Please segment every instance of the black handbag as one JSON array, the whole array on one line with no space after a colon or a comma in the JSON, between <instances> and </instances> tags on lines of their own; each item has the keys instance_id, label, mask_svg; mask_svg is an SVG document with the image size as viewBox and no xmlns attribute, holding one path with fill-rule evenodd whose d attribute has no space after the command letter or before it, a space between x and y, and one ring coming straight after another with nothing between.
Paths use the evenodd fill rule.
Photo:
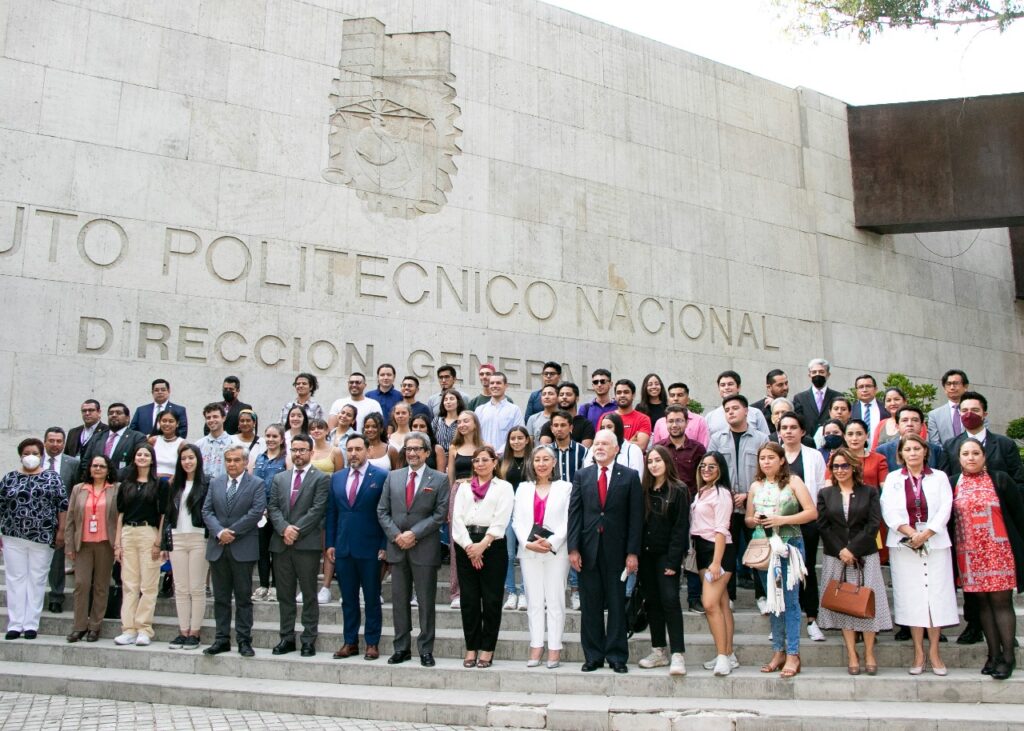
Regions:
<instances>
[{"instance_id":1,"label":"black handbag","mask_svg":"<svg viewBox=\"0 0 1024 731\"><path fill-rule=\"evenodd\" d=\"M635 633L642 632L647 628L649 623L644 599L639 588L626 600L626 619L627 639Z\"/></svg>"}]
</instances>

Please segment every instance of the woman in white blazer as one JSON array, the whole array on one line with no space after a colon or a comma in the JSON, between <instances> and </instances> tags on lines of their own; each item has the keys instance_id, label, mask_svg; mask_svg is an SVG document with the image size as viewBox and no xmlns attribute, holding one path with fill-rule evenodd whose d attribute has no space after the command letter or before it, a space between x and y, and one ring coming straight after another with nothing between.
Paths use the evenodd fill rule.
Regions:
<instances>
[{"instance_id":1,"label":"woman in white blazer","mask_svg":"<svg viewBox=\"0 0 1024 731\"><path fill-rule=\"evenodd\" d=\"M813 501L816 506L818 493L825 485L826 468L824 459L819 451L801 443L805 433L801 419L795 412L787 412L779 418L777 427L780 443L784 450L789 471L802 479ZM807 577L800 590L800 606L807 615L808 635L813 641L825 641L825 635L818 627L816 622L819 604L819 590L817 576L817 557L820 539L818 528L814 520L800 526L803 538L806 559ZM765 600L758 599L758 606L763 615L768 612Z\"/></svg>"},{"instance_id":2,"label":"woman in white blazer","mask_svg":"<svg viewBox=\"0 0 1024 731\"><path fill-rule=\"evenodd\" d=\"M516 491L512 523L519 545L519 558L526 596L530 641L530 655L527 665L532 668L540 665L544 647L545 615L547 619L548 647L547 668L559 667L565 618L565 594L569 565L568 552L565 548L571 487L569 482L560 479L556 454L550 446L542 445L534 450L531 463L527 468L526 478ZM551 533L545 538L537 535L536 525Z\"/></svg>"},{"instance_id":3,"label":"woman in white blazer","mask_svg":"<svg viewBox=\"0 0 1024 731\"><path fill-rule=\"evenodd\" d=\"M925 663L923 640L926 627L929 639L929 659L933 674L944 676L947 670L939 655L940 628L959 624L959 619L952 568L951 541L946 528L952 506L952 489L946 473L926 466L930 449L927 442L915 433L901 438L896 456L903 469L889 473L884 482L881 498L882 518L889 528L886 544L889 548L896 623L910 627L914 646L914 660L909 672L913 675L922 674ZM927 543L927 555L916 550Z\"/></svg>"}]
</instances>

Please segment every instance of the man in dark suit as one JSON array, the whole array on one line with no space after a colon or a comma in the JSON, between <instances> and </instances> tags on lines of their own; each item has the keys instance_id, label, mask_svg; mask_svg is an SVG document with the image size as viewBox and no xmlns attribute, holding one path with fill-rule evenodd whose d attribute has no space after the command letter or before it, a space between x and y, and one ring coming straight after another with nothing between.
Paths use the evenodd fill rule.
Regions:
<instances>
[{"instance_id":1,"label":"man in dark suit","mask_svg":"<svg viewBox=\"0 0 1024 731\"><path fill-rule=\"evenodd\" d=\"M877 398L878 389L876 379L871 374L862 374L855 379L855 384L856 399L852 405L851 418L861 420L866 424L869 443L873 431L881 420L891 417L881 400Z\"/></svg>"},{"instance_id":2,"label":"man in dark suit","mask_svg":"<svg viewBox=\"0 0 1024 731\"><path fill-rule=\"evenodd\" d=\"M770 429L774 430L771 411L773 401L777 398L789 398L789 384L787 375L783 370L775 368L766 373L766 395L764 399L750 403L751 408L756 407L763 414Z\"/></svg>"},{"instance_id":3,"label":"man in dark suit","mask_svg":"<svg viewBox=\"0 0 1024 731\"><path fill-rule=\"evenodd\" d=\"M346 444L348 467L333 475L328 501L326 534L327 558L334 561L341 592L344 644L332 655L336 660L350 657L359 653L358 639L361 617L359 601L360 589L364 599L366 618L364 635L367 646L364 660L379 659L379 646L382 624L380 561L385 557L385 536L377 518L377 506L380 501L387 472L367 462L367 441L361 434L352 434Z\"/></svg>"},{"instance_id":4,"label":"man in dark suit","mask_svg":"<svg viewBox=\"0 0 1024 731\"><path fill-rule=\"evenodd\" d=\"M812 384L808 390L797 393L793 398L794 412L799 416L808 435L813 435L829 418L829 407L832 399L842 395L839 391L827 387L827 381L830 376L830 364L825 359L813 359L808 366L808 374Z\"/></svg>"},{"instance_id":5,"label":"man in dark suit","mask_svg":"<svg viewBox=\"0 0 1024 731\"><path fill-rule=\"evenodd\" d=\"M77 477L78 481L85 481L89 478L88 466L94 456L105 455L109 457L118 473L119 479L123 479L125 473L133 458L136 448L147 441L146 435L129 428L130 414L128 407L122 403L113 403L108 408L108 431L101 433L96 431L82 454Z\"/></svg>"},{"instance_id":6,"label":"man in dark suit","mask_svg":"<svg viewBox=\"0 0 1024 731\"><path fill-rule=\"evenodd\" d=\"M73 427L68 431L63 452L71 457L80 457L88 444L97 432L107 431L107 425L101 421L101 405L96 399L87 399L81 406L82 425Z\"/></svg>"},{"instance_id":7,"label":"man in dark suit","mask_svg":"<svg viewBox=\"0 0 1024 731\"><path fill-rule=\"evenodd\" d=\"M165 411L171 411L178 419L177 436L186 439L188 427L186 407L170 402L170 386L167 380L160 378L152 381L151 388L153 402L141 405L136 409L131 421L129 428L147 435L154 435L158 433L158 416Z\"/></svg>"},{"instance_id":8,"label":"man in dark suit","mask_svg":"<svg viewBox=\"0 0 1024 731\"><path fill-rule=\"evenodd\" d=\"M270 543L280 616L280 642L272 649L275 656L295 651L296 585L302 592L302 615L301 656L308 657L315 656L315 644L318 634L319 606L317 599L317 577L324 537L323 528L330 483L330 477L309 465L314 441L307 435L299 434L290 441L293 469L278 473L273 479L267 513L274 530Z\"/></svg>"},{"instance_id":9,"label":"man in dark suit","mask_svg":"<svg viewBox=\"0 0 1024 731\"><path fill-rule=\"evenodd\" d=\"M441 563L440 529L447 519L450 488L447 476L424 465L432 447L428 435L415 432L407 435L403 445L408 467L388 473L377 509L377 517L386 537L386 559L392 568L392 598L395 636L389 664L398 664L411 659L411 594L414 586L418 605L419 623L418 649L422 666L434 667L433 648L435 633L435 605L438 568Z\"/></svg>"},{"instance_id":10,"label":"man in dark suit","mask_svg":"<svg viewBox=\"0 0 1024 731\"><path fill-rule=\"evenodd\" d=\"M948 461L948 473L950 481L955 485L962 471L959 458L959 448L968 437L976 439L983 444L986 457L986 469L991 473L999 471L1007 473L1019 487L1024 486L1024 469L1016 443L1006 436L994 433L986 428L988 400L979 392L967 391L961 395L959 402L960 418L963 430L960 434L948 440L944 446ZM975 644L983 639L977 598L971 592L964 592L964 614L966 626L957 640L957 644Z\"/></svg>"},{"instance_id":11,"label":"man in dark suit","mask_svg":"<svg viewBox=\"0 0 1024 731\"><path fill-rule=\"evenodd\" d=\"M230 435L238 434L238 421L239 413L246 409L252 409L252 406L239 400L240 386L240 379L235 376L229 376L224 379L222 386L222 405L225 416L224 421L224 432ZM209 428L204 425L204 435L209 434Z\"/></svg>"},{"instance_id":12,"label":"man in dark suit","mask_svg":"<svg viewBox=\"0 0 1024 731\"><path fill-rule=\"evenodd\" d=\"M43 469L53 471L59 474L66 496L70 496L71 491L76 481L80 461L75 457L64 454L65 442L65 433L61 427L50 427L45 431L44 440ZM65 558L62 544L58 544L52 558L49 575L50 598L47 610L54 613L62 613L65 588Z\"/></svg>"},{"instance_id":13,"label":"man in dark suit","mask_svg":"<svg viewBox=\"0 0 1024 731\"><path fill-rule=\"evenodd\" d=\"M638 472L615 462L618 444L612 431L602 430L596 434L592 447L594 464L575 473L573 480L569 511L568 546L571 566L578 572L582 617L581 636L585 659L582 669L586 673L599 669L606 659L615 673L627 673L628 649L623 572L635 573L641 545L643 521L643 499ZM607 630L604 621L604 608L608 609Z\"/></svg>"},{"instance_id":14,"label":"man in dark suit","mask_svg":"<svg viewBox=\"0 0 1024 731\"><path fill-rule=\"evenodd\" d=\"M900 440L904 436L910 434L920 434L924 421L924 414L918 407L909 405L898 409L895 416L899 438L891 440L879 446L875 451L885 457L890 473L903 468L898 461L897 456ZM928 466L948 473L947 454L941 445L933 442L929 442Z\"/></svg>"},{"instance_id":15,"label":"man in dark suit","mask_svg":"<svg viewBox=\"0 0 1024 731\"><path fill-rule=\"evenodd\" d=\"M254 656L251 640L253 619L252 596L252 569L259 556L259 543L257 525L265 510L267 502L263 481L245 471L249 451L243 446L233 446L224 451L225 474L214 479L210 484L202 510L203 518L209 533L206 554L212 578L216 631L214 643L203 651L208 656L230 651L231 605L233 594L235 606L235 629L239 653L246 658Z\"/></svg>"}]
</instances>

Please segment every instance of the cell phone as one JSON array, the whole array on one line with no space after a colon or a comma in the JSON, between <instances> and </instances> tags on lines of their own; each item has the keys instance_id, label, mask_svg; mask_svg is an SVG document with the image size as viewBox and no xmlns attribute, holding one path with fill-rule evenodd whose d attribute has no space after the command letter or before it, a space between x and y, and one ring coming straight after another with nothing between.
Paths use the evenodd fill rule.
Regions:
<instances>
[{"instance_id":1,"label":"cell phone","mask_svg":"<svg viewBox=\"0 0 1024 731\"><path fill-rule=\"evenodd\" d=\"M764 514L758 514L757 517L759 520L763 520L767 519L767 516Z\"/></svg>"}]
</instances>

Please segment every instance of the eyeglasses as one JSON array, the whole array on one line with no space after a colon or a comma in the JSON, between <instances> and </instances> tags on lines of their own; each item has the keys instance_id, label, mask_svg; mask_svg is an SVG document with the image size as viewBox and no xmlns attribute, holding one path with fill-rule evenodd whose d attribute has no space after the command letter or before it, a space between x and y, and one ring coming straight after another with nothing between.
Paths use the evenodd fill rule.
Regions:
<instances>
[{"instance_id":1,"label":"eyeglasses","mask_svg":"<svg viewBox=\"0 0 1024 731\"><path fill-rule=\"evenodd\" d=\"M553 371L545 371L542 374L543 376L552 377L560 375L557 372Z\"/></svg>"},{"instance_id":2,"label":"eyeglasses","mask_svg":"<svg viewBox=\"0 0 1024 731\"><path fill-rule=\"evenodd\" d=\"M405 447L403 451L410 452L426 451L425 448L421 447L413 447L409 446L411 447Z\"/></svg>"},{"instance_id":3,"label":"eyeglasses","mask_svg":"<svg viewBox=\"0 0 1024 731\"><path fill-rule=\"evenodd\" d=\"M490 457L479 457L473 459L472 462L474 464L484 464L489 463L493 461Z\"/></svg>"},{"instance_id":4,"label":"eyeglasses","mask_svg":"<svg viewBox=\"0 0 1024 731\"><path fill-rule=\"evenodd\" d=\"M593 385L600 385L610 383L610 379L593 379L592 382Z\"/></svg>"},{"instance_id":5,"label":"eyeglasses","mask_svg":"<svg viewBox=\"0 0 1024 731\"><path fill-rule=\"evenodd\" d=\"M699 471L706 471L717 470L718 466L715 464L703 464L699 466Z\"/></svg>"},{"instance_id":6,"label":"eyeglasses","mask_svg":"<svg viewBox=\"0 0 1024 731\"><path fill-rule=\"evenodd\" d=\"M359 380L349 380L347 385L359 385L363 384L363 381Z\"/></svg>"},{"instance_id":7,"label":"eyeglasses","mask_svg":"<svg viewBox=\"0 0 1024 731\"><path fill-rule=\"evenodd\" d=\"M832 467L832 472L843 470L848 470L852 469L852 465L845 463L834 463Z\"/></svg>"},{"instance_id":8,"label":"eyeglasses","mask_svg":"<svg viewBox=\"0 0 1024 731\"><path fill-rule=\"evenodd\" d=\"M294 448L293 446L292 450L291 450L293 454L302 454L307 453L311 451L309 448Z\"/></svg>"}]
</instances>

